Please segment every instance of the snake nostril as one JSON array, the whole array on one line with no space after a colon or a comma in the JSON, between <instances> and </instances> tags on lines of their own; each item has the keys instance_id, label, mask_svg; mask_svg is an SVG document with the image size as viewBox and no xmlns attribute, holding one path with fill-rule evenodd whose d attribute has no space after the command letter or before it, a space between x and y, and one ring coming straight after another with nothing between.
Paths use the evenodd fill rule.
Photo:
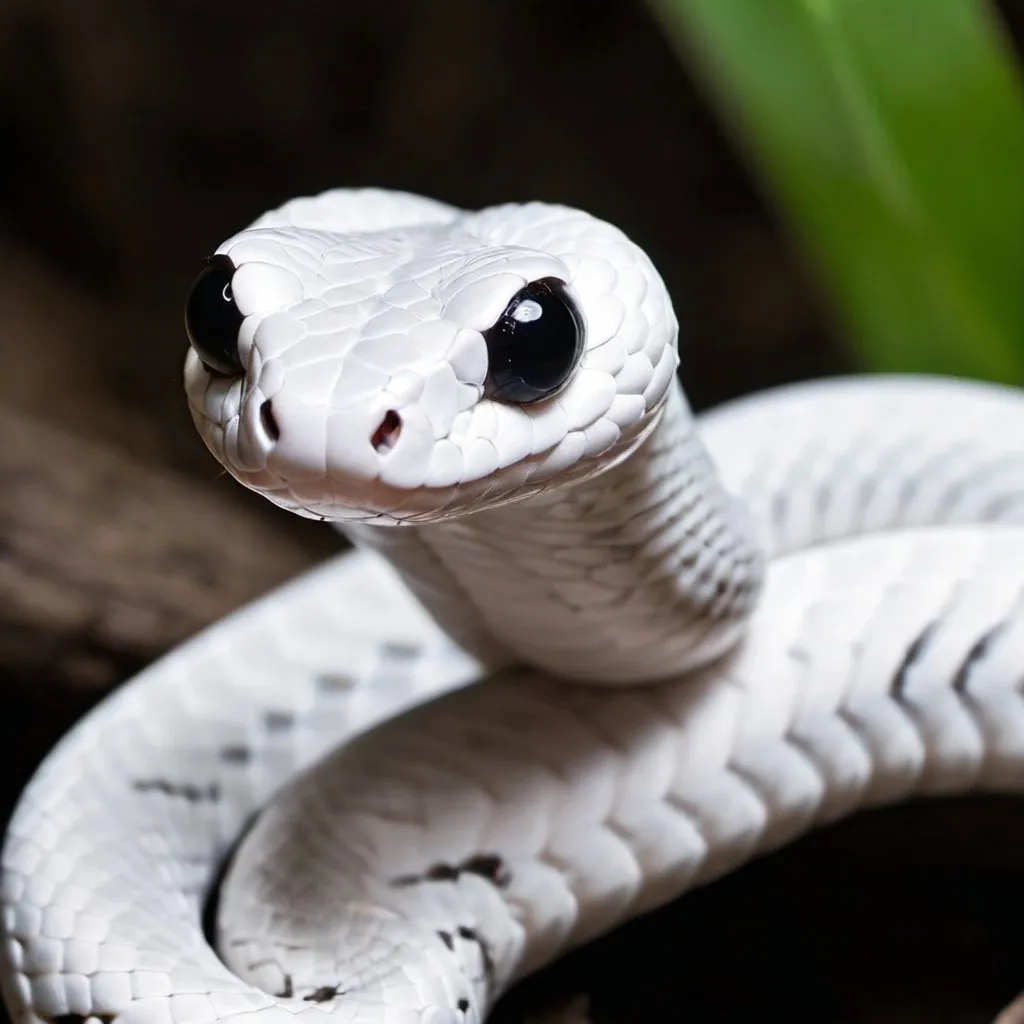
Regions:
<instances>
[{"instance_id":1,"label":"snake nostril","mask_svg":"<svg viewBox=\"0 0 1024 1024\"><path fill-rule=\"evenodd\" d=\"M271 440L276 442L280 437L280 429L273 411L271 400L267 399L261 405L259 411L260 423L265 433Z\"/></svg>"},{"instance_id":2,"label":"snake nostril","mask_svg":"<svg viewBox=\"0 0 1024 1024\"><path fill-rule=\"evenodd\" d=\"M394 410L388 410L371 437L371 444L379 454L384 454L393 449L400 435L402 427L402 421L398 413Z\"/></svg>"}]
</instances>

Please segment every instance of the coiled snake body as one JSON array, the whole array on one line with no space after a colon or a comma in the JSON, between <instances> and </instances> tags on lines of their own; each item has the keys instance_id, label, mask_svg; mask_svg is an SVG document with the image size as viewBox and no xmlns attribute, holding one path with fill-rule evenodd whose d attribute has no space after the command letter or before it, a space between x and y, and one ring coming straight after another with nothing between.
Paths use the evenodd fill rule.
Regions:
<instances>
[{"instance_id":1,"label":"coiled snake body","mask_svg":"<svg viewBox=\"0 0 1024 1024\"><path fill-rule=\"evenodd\" d=\"M16 1022L196 1024L309 1020L427 1024L481 1020L509 983L573 947L821 823L913 794L1020 788L1024 779L1024 403L1016 391L946 379L864 377L780 389L693 419L676 381L675 320L663 284L645 255L616 229L579 211L533 203L468 213L400 192L339 191L285 205L223 244L189 295L186 390L203 439L233 476L288 509L337 522L360 547L214 626L149 668L87 716L47 759L22 796L3 847L3 994ZM205 939L200 918L220 862L251 820L219 892L216 954Z\"/></svg>"}]
</instances>

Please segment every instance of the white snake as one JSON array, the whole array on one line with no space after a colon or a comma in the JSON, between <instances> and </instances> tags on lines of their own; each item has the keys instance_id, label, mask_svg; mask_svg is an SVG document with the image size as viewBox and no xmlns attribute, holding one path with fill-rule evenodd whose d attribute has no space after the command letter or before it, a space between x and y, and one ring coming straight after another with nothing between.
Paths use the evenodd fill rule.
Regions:
<instances>
[{"instance_id":1,"label":"white snake","mask_svg":"<svg viewBox=\"0 0 1024 1024\"><path fill-rule=\"evenodd\" d=\"M1024 400L1013 389L926 378L863 378L792 387L733 404L695 421L676 382L675 321L665 288L646 256L615 228L572 209L532 204L465 213L416 196L343 190L288 204L224 243L190 294L186 384L193 417L208 446L233 476L297 513L338 521L362 546L281 589L167 655L89 714L49 756L20 799L3 851L3 994L16 1024L212 1024L326 1019L383 1024L478 1022L513 980L586 940L826 821L907 795L1024 788ZM203 937L201 910L226 852L257 809L219 893L218 956Z\"/></svg>"}]
</instances>

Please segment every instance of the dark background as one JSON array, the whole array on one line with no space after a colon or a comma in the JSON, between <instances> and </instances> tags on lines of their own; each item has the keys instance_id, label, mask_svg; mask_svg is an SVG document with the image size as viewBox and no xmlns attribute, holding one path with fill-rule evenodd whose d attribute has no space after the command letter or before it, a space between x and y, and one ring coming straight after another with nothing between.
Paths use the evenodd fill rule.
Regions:
<instances>
[{"instance_id":1,"label":"dark background","mask_svg":"<svg viewBox=\"0 0 1024 1024\"><path fill-rule=\"evenodd\" d=\"M417 191L468 207L532 198L571 203L616 222L648 250L671 286L682 324L682 375L697 408L785 381L855 369L813 280L768 208L729 137L641 4L619 0L459 0L362 3L180 0L156 5L129 0L6 0L0 16L0 410L12 414L0 458L0 742L6 770L0 786L0 821L45 750L102 692L200 625L338 545L334 534L278 512L219 476L190 425L181 391L181 302L202 255L260 212L294 195L342 185L374 184ZM875 813L815 835L562 964L512 1000L507 1013L590 992L594 1024L639 1021L984 1021L1024 986L1024 923L1020 911L1024 836L1017 802L977 799ZM191 560L146 561L184 536L194 547ZM1024 27L1024 3L1005 0L1000 9L1018 40ZM151 615L131 619L129 595ZM159 604L154 593L178 593L174 607Z\"/></svg>"}]
</instances>

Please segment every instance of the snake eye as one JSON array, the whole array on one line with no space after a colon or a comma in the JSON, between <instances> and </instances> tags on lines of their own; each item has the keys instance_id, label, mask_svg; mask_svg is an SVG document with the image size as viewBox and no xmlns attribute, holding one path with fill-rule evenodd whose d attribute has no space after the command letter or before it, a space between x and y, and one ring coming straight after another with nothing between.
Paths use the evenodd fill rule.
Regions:
<instances>
[{"instance_id":1,"label":"snake eye","mask_svg":"<svg viewBox=\"0 0 1024 1024\"><path fill-rule=\"evenodd\" d=\"M239 329L244 318L236 305L232 294L231 283L235 268L228 257L220 255L211 258L192 284L185 306L185 326L190 343L207 369L213 373L226 376L235 376L243 372L238 346Z\"/></svg>"},{"instance_id":2,"label":"snake eye","mask_svg":"<svg viewBox=\"0 0 1024 1024\"><path fill-rule=\"evenodd\" d=\"M495 399L522 404L532 403L551 396L565 385L582 356L585 342L583 319L564 282L554 278L545 278L529 284L514 296L497 322L484 333L488 353L490 394Z\"/></svg>"}]
</instances>

